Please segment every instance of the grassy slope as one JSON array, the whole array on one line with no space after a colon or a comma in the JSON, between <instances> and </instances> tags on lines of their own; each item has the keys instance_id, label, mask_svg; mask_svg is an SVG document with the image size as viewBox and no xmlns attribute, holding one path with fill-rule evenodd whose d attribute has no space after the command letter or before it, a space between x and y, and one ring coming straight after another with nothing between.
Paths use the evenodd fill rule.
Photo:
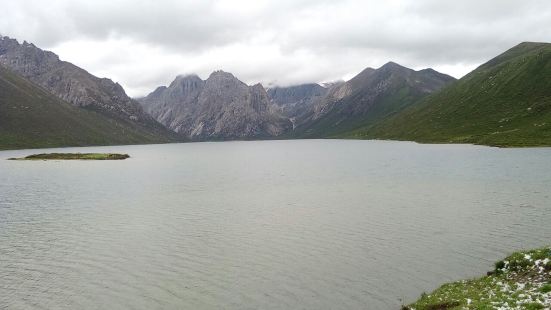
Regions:
<instances>
[{"instance_id":1,"label":"grassy slope","mask_svg":"<svg viewBox=\"0 0 551 310\"><path fill-rule=\"evenodd\" d=\"M302 128L300 127L290 134L294 137L299 138L310 138L337 137L357 128L361 128L377 122L377 121L390 115L417 101L425 95L402 83L398 85L392 90L379 97L376 104L374 104L367 114L360 114L348 113L337 107L327 115ZM343 101L351 101L356 98L352 97ZM346 105L346 102L342 102L338 105Z\"/></svg>"},{"instance_id":2,"label":"grassy slope","mask_svg":"<svg viewBox=\"0 0 551 310\"><path fill-rule=\"evenodd\" d=\"M149 143L170 142L169 138L158 135L133 126L132 124L110 119L95 112L75 107L57 98L34 84L4 68L0 67L0 149L36 148L70 146L103 145Z\"/></svg>"},{"instance_id":3,"label":"grassy slope","mask_svg":"<svg viewBox=\"0 0 551 310\"><path fill-rule=\"evenodd\" d=\"M423 294L419 300L408 306L402 308L407 309L425 310L446 309L551 309L551 248L544 248L523 252L516 252L502 261L497 262L495 270L489 275L481 278L445 284L430 294Z\"/></svg>"},{"instance_id":4,"label":"grassy slope","mask_svg":"<svg viewBox=\"0 0 551 310\"><path fill-rule=\"evenodd\" d=\"M534 146L551 145L551 43L522 43L488 62L458 81L439 92L387 119L370 127L364 127L341 136L352 138L413 140L421 142L454 143L471 143L502 146Z\"/></svg>"}]
</instances>

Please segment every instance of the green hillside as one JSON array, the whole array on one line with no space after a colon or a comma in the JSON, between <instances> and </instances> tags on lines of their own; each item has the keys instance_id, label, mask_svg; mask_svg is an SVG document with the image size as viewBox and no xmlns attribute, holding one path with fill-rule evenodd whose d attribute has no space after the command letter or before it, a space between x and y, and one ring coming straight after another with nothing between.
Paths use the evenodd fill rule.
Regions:
<instances>
[{"instance_id":1,"label":"green hillside","mask_svg":"<svg viewBox=\"0 0 551 310\"><path fill-rule=\"evenodd\" d=\"M361 102L358 95L354 95L344 99L339 102L339 106L325 116L302 127L298 127L292 134L296 137L305 138L312 138L329 137L348 132L353 129L374 123L388 115L416 102L421 98L426 95L403 82L399 82L394 85L385 93L377 96L377 104L373 104L370 108L369 113L359 112L349 108L351 107L346 103L356 101Z\"/></svg>"},{"instance_id":2,"label":"green hillside","mask_svg":"<svg viewBox=\"0 0 551 310\"><path fill-rule=\"evenodd\" d=\"M454 78L431 69L416 71L392 62L390 62L377 69L367 68L349 81L331 88L325 98L316 103L312 111L296 118L297 126L291 134L293 137L304 138L317 138L330 137L348 132L355 129L371 125L417 102L430 94L455 81Z\"/></svg>"},{"instance_id":3,"label":"green hillside","mask_svg":"<svg viewBox=\"0 0 551 310\"><path fill-rule=\"evenodd\" d=\"M422 142L447 143L470 143L501 146L551 146L551 43L522 43L486 63L456 82L416 104L376 124L349 132L341 136L351 138L412 140Z\"/></svg>"},{"instance_id":4,"label":"green hillside","mask_svg":"<svg viewBox=\"0 0 551 310\"><path fill-rule=\"evenodd\" d=\"M128 144L169 142L172 138L149 132L133 126L130 122L126 123L119 120L115 121L93 111L75 107L57 98L36 85L0 66L0 149L41 148L49 147Z\"/></svg>"},{"instance_id":5,"label":"green hillside","mask_svg":"<svg viewBox=\"0 0 551 310\"><path fill-rule=\"evenodd\" d=\"M503 260L496 262L495 269L482 278L463 280L445 284L429 294L424 293L414 304L402 307L403 310L415 309L420 310L449 309L528 309L550 309L551 305L551 247L513 253Z\"/></svg>"}]
</instances>

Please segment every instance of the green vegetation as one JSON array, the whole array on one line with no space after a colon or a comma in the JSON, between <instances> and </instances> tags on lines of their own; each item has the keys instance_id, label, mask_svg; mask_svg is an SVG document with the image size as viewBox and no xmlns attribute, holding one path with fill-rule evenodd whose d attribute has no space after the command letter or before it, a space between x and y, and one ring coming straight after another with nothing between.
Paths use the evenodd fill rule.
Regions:
<instances>
[{"instance_id":1,"label":"green vegetation","mask_svg":"<svg viewBox=\"0 0 551 310\"><path fill-rule=\"evenodd\" d=\"M23 158L11 158L8 160L123 160L131 157L127 154L105 153L44 153L42 154L36 154L27 156Z\"/></svg>"},{"instance_id":2,"label":"green vegetation","mask_svg":"<svg viewBox=\"0 0 551 310\"><path fill-rule=\"evenodd\" d=\"M408 306L404 306L403 309L427 310L434 309L550 309L551 305L551 247L515 253L503 260L496 263L495 269L486 276L478 279L468 280L446 284L429 294L423 294L419 300Z\"/></svg>"},{"instance_id":3,"label":"green vegetation","mask_svg":"<svg viewBox=\"0 0 551 310\"><path fill-rule=\"evenodd\" d=\"M315 121L304 128L298 128L291 134L295 137L305 138L338 137L356 128L362 128L378 122L388 116L418 101L426 95L411 87L403 82L397 84L391 89L377 98L377 104L373 104L367 113L359 113L355 111L345 111L349 101L359 100L355 97L342 99L336 106L336 108L325 116Z\"/></svg>"},{"instance_id":4,"label":"green vegetation","mask_svg":"<svg viewBox=\"0 0 551 310\"><path fill-rule=\"evenodd\" d=\"M376 123L336 136L342 138L409 140L430 143L469 143L499 146L551 146L551 43L522 43L486 63L456 82L416 104L410 106Z\"/></svg>"},{"instance_id":5,"label":"green vegetation","mask_svg":"<svg viewBox=\"0 0 551 310\"><path fill-rule=\"evenodd\" d=\"M0 66L0 149L43 148L66 146L108 145L171 142L173 139L137 126L130 121L117 120L104 116L97 112L77 107L59 99L36 85Z\"/></svg>"}]
</instances>

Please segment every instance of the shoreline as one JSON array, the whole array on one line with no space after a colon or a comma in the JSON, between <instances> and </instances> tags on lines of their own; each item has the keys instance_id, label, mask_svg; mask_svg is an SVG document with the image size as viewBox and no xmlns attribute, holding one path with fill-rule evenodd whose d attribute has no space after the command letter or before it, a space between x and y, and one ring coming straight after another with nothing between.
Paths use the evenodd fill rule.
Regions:
<instances>
[{"instance_id":1,"label":"shoreline","mask_svg":"<svg viewBox=\"0 0 551 310\"><path fill-rule=\"evenodd\" d=\"M225 140L206 140L170 142L126 144L111 144L99 145L95 144L89 145L69 145L61 146L33 147L7 148L0 146L0 152L7 151L37 150L44 149L82 148L91 147L102 147L125 146L148 145L161 145L187 143L203 143L226 142L248 142L271 141L283 141L316 140L332 140L355 141L379 141L415 143L421 145L467 145L488 147L504 149L519 149L542 148L551 148L551 145L547 144L512 145L503 145L481 144L467 142L463 143L459 142L446 142L424 141L409 140L387 139L379 139L375 138L371 139L355 138L325 137L327 138L302 138L260 139L247 139Z\"/></svg>"},{"instance_id":2,"label":"shoreline","mask_svg":"<svg viewBox=\"0 0 551 310\"><path fill-rule=\"evenodd\" d=\"M423 293L419 299L410 305L402 306L402 310L475 309L498 309L502 310L513 309L526 309L530 310L551 308L551 246L538 249L516 252L506 258L495 263L495 269L488 272L486 276L479 278L458 281L444 284L429 294Z\"/></svg>"}]
</instances>

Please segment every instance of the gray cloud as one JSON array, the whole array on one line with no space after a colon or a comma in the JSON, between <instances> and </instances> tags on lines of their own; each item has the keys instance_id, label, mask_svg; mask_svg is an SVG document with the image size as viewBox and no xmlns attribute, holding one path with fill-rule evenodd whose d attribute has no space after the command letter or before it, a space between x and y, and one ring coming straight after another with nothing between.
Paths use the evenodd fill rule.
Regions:
<instances>
[{"instance_id":1,"label":"gray cloud","mask_svg":"<svg viewBox=\"0 0 551 310\"><path fill-rule=\"evenodd\" d=\"M177 74L195 72L205 79L212 70L221 69L233 72L239 78L249 83L261 82L267 85L287 85L305 82L326 81L348 78L368 66L377 67L390 60L418 69L430 67L458 77L502 51L523 41L551 41L551 3L547 0L477 0L449 1L435 0L413 1L401 0L387 1L353 0L332 1L324 0L260 0L250 1L222 0L184 1L168 0L130 0L108 1L54 0L47 3L40 0L0 0L3 13L0 22L0 33L33 42L41 47L58 53L62 59L71 61L97 75L109 77L120 82L132 96L144 95L159 85L167 85Z\"/></svg>"}]
</instances>

